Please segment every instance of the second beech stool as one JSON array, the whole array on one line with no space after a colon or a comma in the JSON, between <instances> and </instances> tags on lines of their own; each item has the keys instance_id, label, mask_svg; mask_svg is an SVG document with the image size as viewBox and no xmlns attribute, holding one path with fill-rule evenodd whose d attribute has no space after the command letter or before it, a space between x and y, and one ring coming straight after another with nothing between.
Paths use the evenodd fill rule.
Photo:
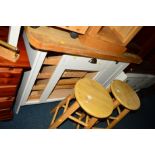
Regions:
<instances>
[{"instance_id":1,"label":"second beech stool","mask_svg":"<svg viewBox=\"0 0 155 155\"><path fill-rule=\"evenodd\" d=\"M105 118L109 116L112 112L114 108L113 100L112 99L107 90L100 84L94 80L93 80L85 78L80 80L76 83L74 90L74 93L70 95L67 97L56 106L52 111L54 114L53 118L50 124L49 128L56 128L60 126L66 119L70 119L77 123L77 128L79 128L79 124L87 128L87 126L92 126L88 123L91 121L89 121L92 117L97 118ZM58 112L62 107L63 109L63 113L59 116L58 117ZM74 103L70 103L72 99L75 99Z\"/></svg>"},{"instance_id":2,"label":"second beech stool","mask_svg":"<svg viewBox=\"0 0 155 155\"><path fill-rule=\"evenodd\" d=\"M119 80L115 80L111 83L110 90L111 94L112 92L113 98L114 109L116 109L118 113L117 116L113 116L113 114L110 116L106 118L107 124L108 125L104 128L112 128L123 118L128 114L130 110L137 110L140 106L140 102L139 98L134 90L126 83ZM89 126L85 127L86 128L91 128L95 126L99 121L98 119L94 117L89 120ZM121 105L121 109L120 107Z\"/></svg>"}]
</instances>

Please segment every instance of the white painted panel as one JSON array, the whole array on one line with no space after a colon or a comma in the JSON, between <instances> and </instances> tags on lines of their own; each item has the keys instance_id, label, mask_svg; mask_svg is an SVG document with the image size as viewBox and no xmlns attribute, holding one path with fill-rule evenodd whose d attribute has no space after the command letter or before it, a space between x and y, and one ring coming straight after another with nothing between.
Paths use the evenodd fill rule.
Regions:
<instances>
[{"instance_id":1,"label":"white painted panel","mask_svg":"<svg viewBox=\"0 0 155 155\"><path fill-rule=\"evenodd\" d=\"M41 52L41 51L33 49L30 45L27 38L25 31L23 34L23 37L26 49L27 53L30 63L31 67L32 67L35 62L35 60L39 52Z\"/></svg>"},{"instance_id":2,"label":"white painted panel","mask_svg":"<svg viewBox=\"0 0 155 155\"><path fill-rule=\"evenodd\" d=\"M146 88L150 86L155 83L155 77L154 75L146 74L129 73L125 74L127 75L127 80L126 82L130 85L131 85L133 89L137 91L141 89Z\"/></svg>"},{"instance_id":3,"label":"white painted panel","mask_svg":"<svg viewBox=\"0 0 155 155\"><path fill-rule=\"evenodd\" d=\"M90 63L91 58L82 57L78 56L72 56L66 55L67 63L68 61L66 68L67 69L81 70L94 71L99 71L103 69L103 67L107 67L107 63L111 62L109 61L99 59L97 59L97 63L96 64Z\"/></svg>"},{"instance_id":4,"label":"white painted panel","mask_svg":"<svg viewBox=\"0 0 155 155\"><path fill-rule=\"evenodd\" d=\"M46 52L34 51L30 46L25 35L24 36L24 44L25 42L27 52L29 56L29 59L31 63L31 70L24 73L22 81L17 95L15 106L15 112L18 113L20 108L20 106L25 104L28 98L34 84L36 80L36 79L41 67L47 53ZM33 63L31 59L31 57L33 60ZM32 54L32 57L31 56Z\"/></svg>"},{"instance_id":5,"label":"white painted panel","mask_svg":"<svg viewBox=\"0 0 155 155\"><path fill-rule=\"evenodd\" d=\"M115 64L117 63L115 63L108 68L108 71L106 71L106 77L108 77L104 80L103 84L106 88L120 73L130 64L126 63L118 62L120 63Z\"/></svg>"}]
</instances>

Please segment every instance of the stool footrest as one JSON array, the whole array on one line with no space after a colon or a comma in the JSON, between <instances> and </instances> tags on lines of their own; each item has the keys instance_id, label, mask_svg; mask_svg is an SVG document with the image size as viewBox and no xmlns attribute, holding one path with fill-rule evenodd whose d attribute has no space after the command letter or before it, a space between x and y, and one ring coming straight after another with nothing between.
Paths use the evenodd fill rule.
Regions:
<instances>
[{"instance_id":1,"label":"stool footrest","mask_svg":"<svg viewBox=\"0 0 155 155\"><path fill-rule=\"evenodd\" d=\"M82 126L87 126L88 124L84 122L83 122L80 120L72 116L69 116L69 120L70 119L78 123L79 124L84 125Z\"/></svg>"}]
</instances>

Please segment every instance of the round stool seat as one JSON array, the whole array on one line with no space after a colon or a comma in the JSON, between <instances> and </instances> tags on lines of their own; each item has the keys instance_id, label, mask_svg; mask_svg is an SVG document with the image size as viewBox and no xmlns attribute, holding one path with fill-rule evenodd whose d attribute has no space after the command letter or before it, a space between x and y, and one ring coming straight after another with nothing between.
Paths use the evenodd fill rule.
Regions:
<instances>
[{"instance_id":1,"label":"round stool seat","mask_svg":"<svg viewBox=\"0 0 155 155\"><path fill-rule=\"evenodd\" d=\"M119 80L114 80L111 85L111 90L116 99L125 107L130 110L137 110L140 106L140 102L139 98L134 90L126 83Z\"/></svg>"},{"instance_id":2,"label":"round stool seat","mask_svg":"<svg viewBox=\"0 0 155 155\"><path fill-rule=\"evenodd\" d=\"M113 109L114 108L112 99L109 94L107 90L100 84L94 80L89 79L85 78L78 81L75 86L75 96L79 104L84 110L85 111L89 114L95 117L99 118L103 118L107 117L112 113Z\"/></svg>"}]
</instances>

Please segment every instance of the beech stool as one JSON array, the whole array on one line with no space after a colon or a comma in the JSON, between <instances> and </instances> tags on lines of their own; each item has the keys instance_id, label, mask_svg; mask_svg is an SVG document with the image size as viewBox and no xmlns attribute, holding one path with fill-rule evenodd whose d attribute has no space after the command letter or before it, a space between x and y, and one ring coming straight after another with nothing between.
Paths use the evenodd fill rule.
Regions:
<instances>
[{"instance_id":1,"label":"beech stool","mask_svg":"<svg viewBox=\"0 0 155 155\"><path fill-rule=\"evenodd\" d=\"M106 118L107 125L106 128L108 129L112 128L127 115L130 111L131 110L135 110L139 109L140 105L140 100L135 91L126 83L119 80L114 80L111 84L110 88L110 92L108 93L112 93L113 97L114 110L115 109L116 109L118 114L116 116L112 116L113 114L110 116ZM85 127L86 128L91 128L95 127L98 122L99 122L97 118L93 117L95 118L90 119L89 126Z\"/></svg>"},{"instance_id":2,"label":"beech stool","mask_svg":"<svg viewBox=\"0 0 155 155\"><path fill-rule=\"evenodd\" d=\"M49 128L58 128L66 119L70 119L77 123L77 128L79 128L79 126L88 127L86 126L91 126L89 123L92 118L96 118L98 119L105 118L111 115L112 111L113 111L114 107L113 101L107 90L100 84L94 80L88 79L89 78L84 78L79 80L76 84L74 88L74 92L59 103L51 112L53 112L54 113L53 118L50 124ZM58 113L60 109L63 109L63 113L59 116L58 117ZM75 101L73 102L70 101L74 99Z\"/></svg>"}]
</instances>

